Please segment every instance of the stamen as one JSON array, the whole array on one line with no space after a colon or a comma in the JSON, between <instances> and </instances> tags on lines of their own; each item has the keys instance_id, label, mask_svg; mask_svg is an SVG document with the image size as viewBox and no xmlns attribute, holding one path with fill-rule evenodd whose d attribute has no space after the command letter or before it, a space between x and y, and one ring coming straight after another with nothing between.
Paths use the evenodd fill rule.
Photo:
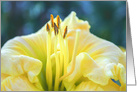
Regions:
<instances>
[{"instance_id":1,"label":"stamen","mask_svg":"<svg viewBox=\"0 0 137 92\"><path fill-rule=\"evenodd\" d=\"M67 33L67 25L66 28L65 27L63 38L65 38Z\"/></svg>"},{"instance_id":2,"label":"stamen","mask_svg":"<svg viewBox=\"0 0 137 92\"><path fill-rule=\"evenodd\" d=\"M64 34L62 39L62 35L61 35L62 41L63 41L63 55L64 55L64 76L67 73L67 65L68 65L68 61L69 61L69 55L68 54L69 54L69 51L68 51L68 41L67 40L66 34L67 34L67 25L64 32ZM61 88L60 89L62 91L64 90L64 84L63 84L63 81L61 82ZM63 39L64 38L64 39Z\"/></svg>"},{"instance_id":3,"label":"stamen","mask_svg":"<svg viewBox=\"0 0 137 92\"><path fill-rule=\"evenodd\" d=\"M55 23L54 24L54 30L56 36L58 33L58 29Z\"/></svg>"},{"instance_id":4,"label":"stamen","mask_svg":"<svg viewBox=\"0 0 137 92\"><path fill-rule=\"evenodd\" d=\"M48 90L52 90L52 68L50 54L51 56L51 40L50 27L48 23L46 27L46 28L48 32L47 41L47 58L46 71L46 78L48 86Z\"/></svg>"},{"instance_id":5,"label":"stamen","mask_svg":"<svg viewBox=\"0 0 137 92\"><path fill-rule=\"evenodd\" d=\"M63 74L63 65L64 61L63 63L64 53L65 55L64 50L64 45L63 41L62 34L60 26L60 19L58 15L57 17L58 27L59 33L58 37L59 41L60 51L60 65L61 77Z\"/></svg>"},{"instance_id":6,"label":"stamen","mask_svg":"<svg viewBox=\"0 0 137 92\"><path fill-rule=\"evenodd\" d=\"M48 31L50 31L50 27L48 23L47 22L46 29Z\"/></svg>"},{"instance_id":7,"label":"stamen","mask_svg":"<svg viewBox=\"0 0 137 92\"><path fill-rule=\"evenodd\" d=\"M54 27L54 17L51 13L50 18L52 27Z\"/></svg>"},{"instance_id":8,"label":"stamen","mask_svg":"<svg viewBox=\"0 0 137 92\"><path fill-rule=\"evenodd\" d=\"M46 29L48 33L47 38L47 56L46 73L46 81L48 86L48 90L54 90L56 91L61 90L63 91L65 87L64 86L63 81L60 80L62 80L71 74L72 74L75 68L76 57L78 45L79 40L79 36L80 30L76 30L76 36L75 40L74 49L72 57L72 62L71 60L72 65L71 69L68 74L67 72L67 68L69 61L69 51L68 46L67 31L68 31L67 26L65 27L64 32L65 33L61 32L61 28L60 23L61 21L59 15L57 15L57 23L54 23L54 17L52 14L50 15L51 27L47 22ZM56 72L55 76L55 79L53 79L52 70L52 64L50 56L51 56L52 45L51 42L52 30L54 30L55 36L54 49L55 57L56 67L55 74ZM60 54L57 53L58 49L60 52Z\"/></svg>"},{"instance_id":9,"label":"stamen","mask_svg":"<svg viewBox=\"0 0 137 92\"><path fill-rule=\"evenodd\" d=\"M57 25L58 29L60 25L60 18L58 14L57 16Z\"/></svg>"},{"instance_id":10,"label":"stamen","mask_svg":"<svg viewBox=\"0 0 137 92\"><path fill-rule=\"evenodd\" d=\"M72 61L70 62L72 62L72 66L70 72L67 74L62 76L59 80L60 82L62 80L71 74L72 74L75 68L75 63L77 51L78 47L79 37L80 30L78 30L80 29L76 30L76 35L74 48L72 57Z\"/></svg>"}]
</instances>

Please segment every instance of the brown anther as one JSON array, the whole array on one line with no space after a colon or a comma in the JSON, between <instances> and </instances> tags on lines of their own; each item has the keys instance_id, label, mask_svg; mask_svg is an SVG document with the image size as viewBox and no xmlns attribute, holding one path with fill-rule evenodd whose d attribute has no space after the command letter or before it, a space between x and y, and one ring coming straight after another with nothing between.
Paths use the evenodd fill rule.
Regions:
<instances>
[{"instance_id":1,"label":"brown anther","mask_svg":"<svg viewBox=\"0 0 137 92\"><path fill-rule=\"evenodd\" d=\"M54 22L54 30L56 36L58 33L58 29L56 24Z\"/></svg>"},{"instance_id":2,"label":"brown anther","mask_svg":"<svg viewBox=\"0 0 137 92\"><path fill-rule=\"evenodd\" d=\"M58 14L57 16L57 26L59 29L60 22L60 18Z\"/></svg>"},{"instance_id":3,"label":"brown anther","mask_svg":"<svg viewBox=\"0 0 137 92\"><path fill-rule=\"evenodd\" d=\"M50 31L50 27L48 23L47 22L46 29L48 31Z\"/></svg>"},{"instance_id":4,"label":"brown anther","mask_svg":"<svg viewBox=\"0 0 137 92\"><path fill-rule=\"evenodd\" d=\"M63 38L65 38L67 33L67 25L66 28L65 27Z\"/></svg>"},{"instance_id":5,"label":"brown anther","mask_svg":"<svg viewBox=\"0 0 137 92\"><path fill-rule=\"evenodd\" d=\"M50 18L52 27L54 27L54 17L51 13Z\"/></svg>"}]
</instances>

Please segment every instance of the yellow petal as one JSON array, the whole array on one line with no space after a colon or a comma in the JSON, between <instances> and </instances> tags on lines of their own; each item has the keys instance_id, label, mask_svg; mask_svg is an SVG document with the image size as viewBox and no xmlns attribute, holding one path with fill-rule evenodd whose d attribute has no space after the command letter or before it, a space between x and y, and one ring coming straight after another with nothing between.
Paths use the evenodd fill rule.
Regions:
<instances>
[{"instance_id":1,"label":"yellow petal","mask_svg":"<svg viewBox=\"0 0 137 92\"><path fill-rule=\"evenodd\" d=\"M81 55L79 57L83 58L81 60L81 64L80 68L82 73L84 77L86 77L90 80L98 84L104 85L108 84L108 81L110 77L105 75L104 68L100 66L86 53L82 53L78 55Z\"/></svg>"},{"instance_id":2,"label":"yellow petal","mask_svg":"<svg viewBox=\"0 0 137 92\"><path fill-rule=\"evenodd\" d=\"M102 86L91 81L85 81L81 82L78 86L72 87L74 88L70 91L120 91L120 86L119 86L111 80L110 80L108 84L104 86Z\"/></svg>"},{"instance_id":3,"label":"yellow petal","mask_svg":"<svg viewBox=\"0 0 137 92\"><path fill-rule=\"evenodd\" d=\"M42 63L37 59L32 58L28 56L22 55L12 55L9 53L8 52L10 51L4 50L6 51L2 51L2 55L1 58L2 56L1 63L1 73L2 73L10 75L20 75L26 73L30 74L29 73L31 72L35 74L36 75L38 75L42 67Z\"/></svg>"},{"instance_id":4,"label":"yellow petal","mask_svg":"<svg viewBox=\"0 0 137 92\"><path fill-rule=\"evenodd\" d=\"M78 86L76 86L70 91L103 91L103 89L99 86L97 85L99 84L96 84L91 81L85 81L81 82Z\"/></svg>"},{"instance_id":5,"label":"yellow petal","mask_svg":"<svg viewBox=\"0 0 137 92\"><path fill-rule=\"evenodd\" d=\"M62 21L62 26L66 26L67 24L68 28L68 32L67 36L68 40L69 53L70 59L71 60L75 41L74 38L75 40L76 30L78 29L82 30L81 31L79 39L80 43L79 41L78 51L77 55L82 52L85 52L89 54L95 61L97 63L101 66L104 66L109 63L113 63L118 64L118 62L119 62L125 66L126 64L125 60L126 58L124 54L119 48L119 47L114 44L110 42L100 38L96 36L89 32L90 27L88 23L88 22L78 19L75 12L71 12L71 14L67 16L63 22Z\"/></svg>"},{"instance_id":6,"label":"yellow petal","mask_svg":"<svg viewBox=\"0 0 137 92\"><path fill-rule=\"evenodd\" d=\"M117 65L115 64L109 64L105 67L105 71L107 72L105 72L107 76L109 76L113 79L117 81L118 79L121 85L120 88L121 91L126 91L126 69L125 68L122 64L118 63Z\"/></svg>"},{"instance_id":7,"label":"yellow petal","mask_svg":"<svg viewBox=\"0 0 137 92\"><path fill-rule=\"evenodd\" d=\"M20 75L22 76L13 76L7 77L3 82L2 80L1 87L1 91L43 91L41 89L35 88L37 87L33 85L35 84L33 84L29 81L25 75Z\"/></svg>"},{"instance_id":8,"label":"yellow petal","mask_svg":"<svg viewBox=\"0 0 137 92\"><path fill-rule=\"evenodd\" d=\"M124 86L126 83L126 70L122 64L118 63L118 65L114 64L109 64L105 67L104 71L105 70L106 75L111 77L112 79L119 80L121 84L121 86Z\"/></svg>"},{"instance_id":9,"label":"yellow petal","mask_svg":"<svg viewBox=\"0 0 137 92\"><path fill-rule=\"evenodd\" d=\"M77 18L79 17L77 17L75 12L73 10L64 20L61 25L63 30L67 25L69 30L71 29L76 30L76 29L89 30L90 26L88 22L86 21L84 21Z\"/></svg>"},{"instance_id":10,"label":"yellow petal","mask_svg":"<svg viewBox=\"0 0 137 92\"><path fill-rule=\"evenodd\" d=\"M6 50L8 49L15 53L13 53L11 54L18 55L24 55L39 59L40 61L41 59L41 61L45 59L46 55L46 35L47 35L46 31L42 32L41 32L25 36L17 37L16 37L6 42L2 48L2 50Z\"/></svg>"},{"instance_id":11,"label":"yellow petal","mask_svg":"<svg viewBox=\"0 0 137 92\"><path fill-rule=\"evenodd\" d=\"M65 78L64 81L65 86L67 90L71 90L73 86L77 83L79 83L86 79L87 78L89 79L87 80L92 80L94 82L99 84L104 85L108 84L108 81L110 77L105 75L104 69L97 64L87 53L80 53L76 58L76 63L75 68L72 74ZM68 73L71 69L71 63L68 67Z\"/></svg>"},{"instance_id":12,"label":"yellow petal","mask_svg":"<svg viewBox=\"0 0 137 92\"><path fill-rule=\"evenodd\" d=\"M108 84L104 86L101 86L101 88L105 91L121 91L120 89L120 86L115 83L110 79ZM125 90L121 90L123 91L127 91Z\"/></svg>"},{"instance_id":13,"label":"yellow petal","mask_svg":"<svg viewBox=\"0 0 137 92\"><path fill-rule=\"evenodd\" d=\"M40 78L44 76L45 76L45 72L41 71L42 67L42 63L47 63L45 62L46 56L46 36L45 38L46 32L41 32L27 36L17 37L8 41L3 47L1 53L1 72L2 73L10 75L19 75L27 73L28 78L30 82L34 83L38 83L37 85L39 85L39 82L38 81L44 82L45 80L45 78ZM43 68L45 68L44 66ZM44 83L43 85L45 85Z\"/></svg>"},{"instance_id":14,"label":"yellow petal","mask_svg":"<svg viewBox=\"0 0 137 92\"><path fill-rule=\"evenodd\" d=\"M95 61L97 63L101 66L104 66L109 63L113 63L118 64L118 62L119 62L126 58L124 55L124 53L114 44L110 42L95 36L96 35L94 35L87 31L81 31L79 39L78 53L76 54L82 53L80 52L85 52L89 54ZM71 30L70 32L69 30L67 37L68 35L68 44L70 55L69 54L70 58L71 58L74 45L75 34L76 34L75 30ZM125 64L126 64L126 62L122 62Z\"/></svg>"},{"instance_id":15,"label":"yellow petal","mask_svg":"<svg viewBox=\"0 0 137 92\"><path fill-rule=\"evenodd\" d=\"M97 63L86 53L80 53L76 58L76 63L75 68L72 74L65 78L64 81L65 86L67 90L69 90L73 89L76 85L77 83L77 85L83 81L85 80L89 80L101 86L105 86L109 84L109 80L112 78L120 81L121 85L121 86L125 85L126 81L126 73L124 69L125 69L124 66L119 63L117 66L115 63L109 63L104 67L101 66ZM71 68L71 63L68 67L68 72L69 72ZM116 85L118 84L114 83L112 84L116 84ZM113 71L112 69L113 66Z\"/></svg>"},{"instance_id":16,"label":"yellow petal","mask_svg":"<svg viewBox=\"0 0 137 92\"><path fill-rule=\"evenodd\" d=\"M1 73L1 82L8 77L9 77L9 75Z\"/></svg>"}]
</instances>

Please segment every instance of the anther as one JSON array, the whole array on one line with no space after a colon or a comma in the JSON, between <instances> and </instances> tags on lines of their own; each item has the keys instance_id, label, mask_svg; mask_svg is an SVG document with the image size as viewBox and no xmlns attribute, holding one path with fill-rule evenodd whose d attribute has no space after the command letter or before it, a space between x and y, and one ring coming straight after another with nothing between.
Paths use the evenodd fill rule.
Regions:
<instances>
[{"instance_id":1,"label":"anther","mask_svg":"<svg viewBox=\"0 0 137 92\"><path fill-rule=\"evenodd\" d=\"M67 33L67 25L66 28L65 27L63 38L65 38Z\"/></svg>"},{"instance_id":2,"label":"anther","mask_svg":"<svg viewBox=\"0 0 137 92\"><path fill-rule=\"evenodd\" d=\"M58 33L58 29L56 24L54 22L54 30L56 36Z\"/></svg>"},{"instance_id":3,"label":"anther","mask_svg":"<svg viewBox=\"0 0 137 92\"><path fill-rule=\"evenodd\" d=\"M57 26L59 29L60 22L60 18L58 14L57 16Z\"/></svg>"},{"instance_id":4,"label":"anther","mask_svg":"<svg viewBox=\"0 0 137 92\"><path fill-rule=\"evenodd\" d=\"M48 23L47 22L46 29L48 31L50 31L50 27Z\"/></svg>"},{"instance_id":5,"label":"anther","mask_svg":"<svg viewBox=\"0 0 137 92\"><path fill-rule=\"evenodd\" d=\"M54 17L51 13L50 18L52 27L54 27Z\"/></svg>"}]
</instances>

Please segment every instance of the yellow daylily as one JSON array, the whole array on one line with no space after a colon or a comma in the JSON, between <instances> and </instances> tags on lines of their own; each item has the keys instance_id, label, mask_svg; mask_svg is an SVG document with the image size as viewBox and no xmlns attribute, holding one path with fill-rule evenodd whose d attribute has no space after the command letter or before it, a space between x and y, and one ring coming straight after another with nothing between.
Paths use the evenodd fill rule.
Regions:
<instances>
[{"instance_id":1,"label":"yellow daylily","mask_svg":"<svg viewBox=\"0 0 137 92\"><path fill-rule=\"evenodd\" d=\"M4 91L45 91L43 90L49 91L53 90L54 91L62 90L67 91L120 91L126 91L126 53L122 51L119 47L110 42L100 38L96 36L89 32L90 26L88 22L81 20L77 17L75 12L72 12L65 18L63 22L58 15L55 19L52 14L50 21L45 24L38 32L25 36L16 37L6 42L2 48L1 53L1 90Z\"/></svg>"}]
</instances>

